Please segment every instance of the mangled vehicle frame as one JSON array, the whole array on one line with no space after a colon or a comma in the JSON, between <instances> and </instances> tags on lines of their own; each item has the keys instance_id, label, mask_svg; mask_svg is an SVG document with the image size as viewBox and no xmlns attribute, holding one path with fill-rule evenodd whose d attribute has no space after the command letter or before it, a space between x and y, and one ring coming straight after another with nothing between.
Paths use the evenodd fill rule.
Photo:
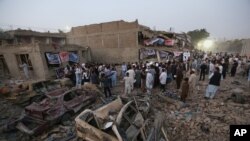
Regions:
<instances>
[{"instance_id":1,"label":"mangled vehicle frame","mask_svg":"<svg viewBox=\"0 0 250 141\"><path fill-rule=\"evenodd\" d=\"M24 113L18 121L16 121L16 128L25 133L26 133L30 135L36 135L42 133L47 128L55 124L56 123L67 120L74 114L84 107L85 107L93 103L96 99L96 95L92 93L89 93L86 91L78 89L73 89L69 90L66 88L61 88L45 94L45 98L42 99L39 103L35 102L34 102L30 105L26 107Z\"/></svg>"},{"instance_id":2,"label":"mangled vehicle frame","mask_svg":"<svg viewBox=\"0 0 250 141\"><path fill-rule=\"evenodd\" d=\"M149 111L150 104L145 100L131 100L124 104L120 98L94 111L88 109L84 111L79 115L75 118L76 125L77 135L81 138L88 141L95 141L99 140L112 141L122 141L126 140L131 141L142 140L146 140L145 127L149 121L144 119Z\"/></svg>"},{"instance_id":3,"label":"mangled vehicle frame","mask_svg":"<svg viewBox=\"0 0 250 141\"><path fill-rule=\"evenodd\" d=\"M45 96L43 95L51 91L61 88L61 84L58 82L50 80L43 80L41 81L30 81L16 85L17 87L12 89L10 95L5 98L15 104L26 106L32 103L33 102L35 102Z\"/></svg>"}]
</instances>

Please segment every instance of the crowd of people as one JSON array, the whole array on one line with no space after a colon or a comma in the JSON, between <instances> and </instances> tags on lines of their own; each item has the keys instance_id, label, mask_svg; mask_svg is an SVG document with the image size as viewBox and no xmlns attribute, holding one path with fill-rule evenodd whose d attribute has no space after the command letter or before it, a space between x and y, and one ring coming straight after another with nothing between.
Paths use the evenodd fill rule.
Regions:
<instances>
[{"instance_id":1,"label":"crowd of people","mask_svg":"<svg viewBox=\"0 0 250 141\"><path fill-rule=\"evenodd\" d=\"M185 102L188 97L193 98L191 97L197 93L198 85L199 81L209 81L203 98L210 99L214 98L219 87L221 82L228 77L228 73L231 77L235 77L236 74L242 75L242 77L248 79L250 88L250 60L246 57L229 55L225 54L197 54L194 53L192 57L185 61L181 61L178 59L173 59L168 61L162 62L144 62L124 63L120 66L116 65L102 64L75 64L71 66L66 66L64 70L65 76L70 78L77 88L79 88L86 83L90 83L98 85L102 87L104 91L105 96L108 97L112 95L111 88L116 86L118 78L124 82L124 95L127 96L131 94L134 89L140 89L142 93L145 93L152 96L152 89L159 87L162 93L166 92L166 87L169 88L170 83L175 84L175 88L179 91L181 100ZM120 71L117 71L117 68L120 68Z\"/></svg>"}]
</instances>

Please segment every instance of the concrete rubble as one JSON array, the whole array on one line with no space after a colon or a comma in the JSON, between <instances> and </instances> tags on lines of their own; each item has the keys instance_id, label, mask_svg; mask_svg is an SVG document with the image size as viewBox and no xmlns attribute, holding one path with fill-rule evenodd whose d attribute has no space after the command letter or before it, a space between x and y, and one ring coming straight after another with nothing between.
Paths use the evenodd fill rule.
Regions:
<instances>
[{"instance_id":1,"label":"concrete rubble","mask_svg":"<svg viewBox=\"0 0 250 141\"><path fill-rule=\"evenodd\" d=\"M174 104L170 103L164 106L160 105L157 107L166 112L166 122L167 130L170 136L171 140L178 140L182 141L189 140L187 141L194 140L194 141L201 140L218 140L225 141L229 140L229 125L238 124L242 124L246 125L250 123L249 116L250 118L250 107L249 102L250 98L249 94L249 90L244 85L243 89L238 88L234 89L233 87L227 86L231 81L225 83L218 92L218 98L211 100L207 100L203 99L203 95L204 91L195 96L191 101L185 104L183 102L181 106ZM241 95L234 98L230 95ZM238 98L240 96L244 98L244 102L242 102L242 98ZM235 84L239 86L239 83ZM242 82L240 85L243 86Z\"/></svg>"}]
</instances>

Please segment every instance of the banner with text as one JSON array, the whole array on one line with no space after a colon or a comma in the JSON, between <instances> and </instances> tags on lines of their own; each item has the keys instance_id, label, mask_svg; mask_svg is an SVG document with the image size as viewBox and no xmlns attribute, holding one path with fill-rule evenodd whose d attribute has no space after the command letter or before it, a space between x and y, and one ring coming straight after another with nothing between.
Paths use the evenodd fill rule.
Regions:
<instances>
[{"instance_id":1,"label":"banner with text","mask_svg":"<svg viewBox=\"0 0 250 141\"><path fill-rule=\"evenodd\" d=\"M76 53L72 52L69 52L69 61L77 63L79 62L79 57Z\"/></svg>"},{"instance_id":2,"label":"banner with text","mask_svg":"<svg viewBox=\"0 0 250 141\"><path fill-rule=\"evenodd\" d=\"M52 53L46 53L46 56L49 64L60 64L61 62L59 55L60 54Z\"/></svg>"},{"instance_id":3,"label":"banner with text","mask_svg":"<svg viewBox=\"0 0 250 141\"><path fill-rule=\"evenodd\" d=\"M59 54L61 61L61 62L65 62L69 61L69 53L65 51L64 52L60 52Z\"/></svg>"}]
</instances>

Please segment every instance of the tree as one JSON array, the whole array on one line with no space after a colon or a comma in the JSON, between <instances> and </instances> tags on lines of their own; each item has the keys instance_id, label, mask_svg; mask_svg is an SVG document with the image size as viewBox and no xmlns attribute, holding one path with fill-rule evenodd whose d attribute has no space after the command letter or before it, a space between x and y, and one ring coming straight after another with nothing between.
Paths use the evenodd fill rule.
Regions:
<instances>
[{"instance_id":1,"label":"tree","mask_svg":"<svg viewBox=\"0 0 250 141\"><path fill-rule=\"evenodd\" d=\"M190 30L187 34L191 37L191 39L193 46L196 46L198 42L202 40L207 38L207 36L208 38L210 34L205 30L207 29L202 28L204 29L198 29L191 31Z\"/></svg>"}]
</instances>

